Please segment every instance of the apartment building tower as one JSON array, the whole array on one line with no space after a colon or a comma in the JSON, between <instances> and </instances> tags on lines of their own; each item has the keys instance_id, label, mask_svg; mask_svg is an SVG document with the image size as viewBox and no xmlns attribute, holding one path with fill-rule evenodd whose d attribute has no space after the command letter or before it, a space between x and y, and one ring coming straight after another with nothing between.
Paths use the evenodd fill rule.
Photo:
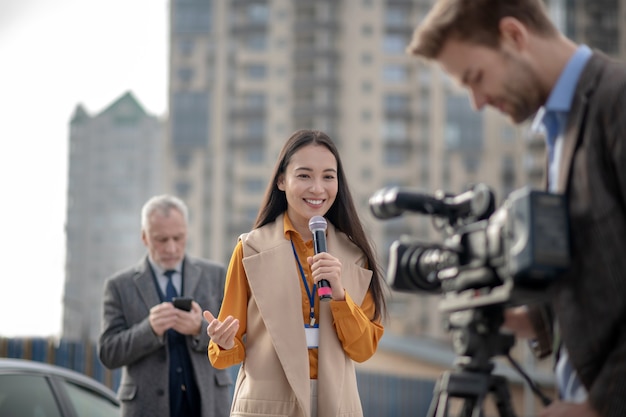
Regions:
<instances>
[{"instance_id":1,"label":"apartment building tower","mask_svg":"<svg viewBox=\"0 0 626 417\"><path fill-rule=\"evenodd\" d=\"M103 285L105 278L139 261L146 251L141 239L141 209L146 200L153 195L162 192L162 147L164 132L163 122L156 117L147 113L132 93L127 92L103 111L95 115L89 115L81 105L77 106L70 122L69 143L69 166L66 231L66 278L64 283L62 332L65 339L97 342L100 330Z\"/></svg>"},{"instance_id":2,"label":"apartment building tower","mask_svg":"<svg viewBox=\"0 0 626 417\"><path fill-rule=\"evenodd\" d=\"M347 177L362 217L384 263L390 243L407 232L425 239L438 239L428 217L409 214L387 222L373 218L368 207L368 199L377 189L392 185L410 186L431 194L439 188L456 194L475 182L486 180L500 198L516 187L540 178L544 158L521 158L528 144L519 131L494 112L473 113L464 94L436 69L406 55L405 50L414 29L430 7L431 0L233 0L224 2L204 0L171 0L169 115L167 151L171 156L167 177L171 191L189 202L193 227L188 248L195 254L227 262L239 234L251 228L279 149L292 132L303 127L324 130L336 141L344 160ZM422 318L430 313L432 304L421 302L423 311L415 311L416 323L411 331L439 331L439 321Z\"/></svg>"}]
</instances>

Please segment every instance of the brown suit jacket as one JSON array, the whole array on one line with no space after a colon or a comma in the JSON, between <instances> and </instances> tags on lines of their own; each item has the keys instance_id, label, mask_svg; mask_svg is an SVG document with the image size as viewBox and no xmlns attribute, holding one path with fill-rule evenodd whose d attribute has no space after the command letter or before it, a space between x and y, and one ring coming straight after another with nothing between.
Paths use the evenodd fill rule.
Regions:
<instances>
[{"instance_id":1,"label":"brown suit jacket","mask_svg":"<svg viewBox=\"0 0 626 417\"><path fill-rule=\"evenodd\" d=\"M568 350L572 362L589 394L590 403L605 417L626 416L626 129L626 65L611 60L595 51L583 72L577 86L565 133L559 175L558 192L566 193L570 215L572 265L555 285L552 308L557 319L562 340Z\"/></svg>"}]
</instances>

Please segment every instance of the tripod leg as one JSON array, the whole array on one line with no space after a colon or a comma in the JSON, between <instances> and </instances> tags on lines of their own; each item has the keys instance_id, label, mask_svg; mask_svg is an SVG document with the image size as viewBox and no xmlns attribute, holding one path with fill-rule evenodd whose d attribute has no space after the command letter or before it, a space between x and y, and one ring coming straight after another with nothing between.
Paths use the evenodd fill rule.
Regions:
<instances>
[{"instance_id":1,"label":"tripod leg","mask_svg":"<svg viewBox=\"0 0 626 417\"><path fill-rule=\"evenodd\" d=\"M433 398L430 405L427 416L430 417L447 417L450 409L450 402L451 398L458 398L462 403L458 417L483 417L482 408L483 401L488 393L490 388L491 375L477 373L463 372L454 371L454 372L447 371L442 374L438 380L433 391Z\"/></svg>"},{"instance_id":2,"label":"tripod leg","mask_svg":"<svg viewBox=\"0 0 626 417\"><path fill-rule=\"evenodd\" d=\"M494 394L496 406L498 410L500 417L516 417L511 401L511 397L507 380L503 377L498 375L493 375L492 378L491 390Z\"/></svg>"},{"instance_id":3,"label":"tripod leg","mask_svg":"<svg viewBox=\"0 0 626 417\"><path fill-rule=\"evenodd\" d=\"M475 398L466 398L463 404L462 410L460 416L463 417L482 417L482 411L480 410L481 402Z\"/></svg>"},{"instance_id":4,"label":"tripod leg","mask_svg":"<svg viewBox=\"0 0 626 417\"><path fill-rule=\"evenodd\" d=\"M446 391L441 389L440 385L442 381L438 381L435 388L433 398L431 401L429 409L427 415L429 417L448 417L448 403L449 397Z\"/></svg>"}]
</instances>

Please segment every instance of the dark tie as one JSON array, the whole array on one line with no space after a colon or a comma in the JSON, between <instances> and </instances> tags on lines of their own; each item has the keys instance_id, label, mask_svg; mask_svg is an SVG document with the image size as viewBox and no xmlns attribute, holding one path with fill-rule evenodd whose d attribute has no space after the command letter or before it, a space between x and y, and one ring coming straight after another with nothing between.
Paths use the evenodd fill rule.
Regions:
<instances>
[{"instance_id":1,"label":"dark tie","mask_svg":"<svg viewBox=\"0 0 626 417\"><path fill-rule=\"evenodd\" d=\"M177 297L178 295L177 291L173 284L172 279L173 274L177 273L176 272L175 270L168 270L164 272L164 274L168 279L166 287L165 300L166 301L172 301L172 298Z\"/></svg>"}]
</instances>

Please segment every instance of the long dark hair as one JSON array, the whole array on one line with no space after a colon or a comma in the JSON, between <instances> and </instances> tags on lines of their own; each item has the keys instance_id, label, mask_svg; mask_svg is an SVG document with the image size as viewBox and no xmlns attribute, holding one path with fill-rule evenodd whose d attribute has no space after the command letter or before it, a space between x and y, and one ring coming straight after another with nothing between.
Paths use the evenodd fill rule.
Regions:
<instances>
[{"instance_id":1,"label":"long dark hair","mask_svg":"<svg viewBox=\"0 0 626 417\"><path fill-rule=\"evenodd\" d=\"M334 143L326 133L315 130L298 130L291 135L282 148L275 166L258 215L255 221L254 228L258 228L275 221L277 217L287 211L288 205L285 193L278 188L278 179L285 171L293 155L301 148L308 145L316 145L325 146L335 157L337 165L338 192L335 200L325 216L338 230L346 234L366 255L368 267L373 273L370 287L375 303L375 319L386 316L386 304L384 294L382 274L371 245L363 229L348 186L340 156Z\"/></svg>"}]
</instances>

